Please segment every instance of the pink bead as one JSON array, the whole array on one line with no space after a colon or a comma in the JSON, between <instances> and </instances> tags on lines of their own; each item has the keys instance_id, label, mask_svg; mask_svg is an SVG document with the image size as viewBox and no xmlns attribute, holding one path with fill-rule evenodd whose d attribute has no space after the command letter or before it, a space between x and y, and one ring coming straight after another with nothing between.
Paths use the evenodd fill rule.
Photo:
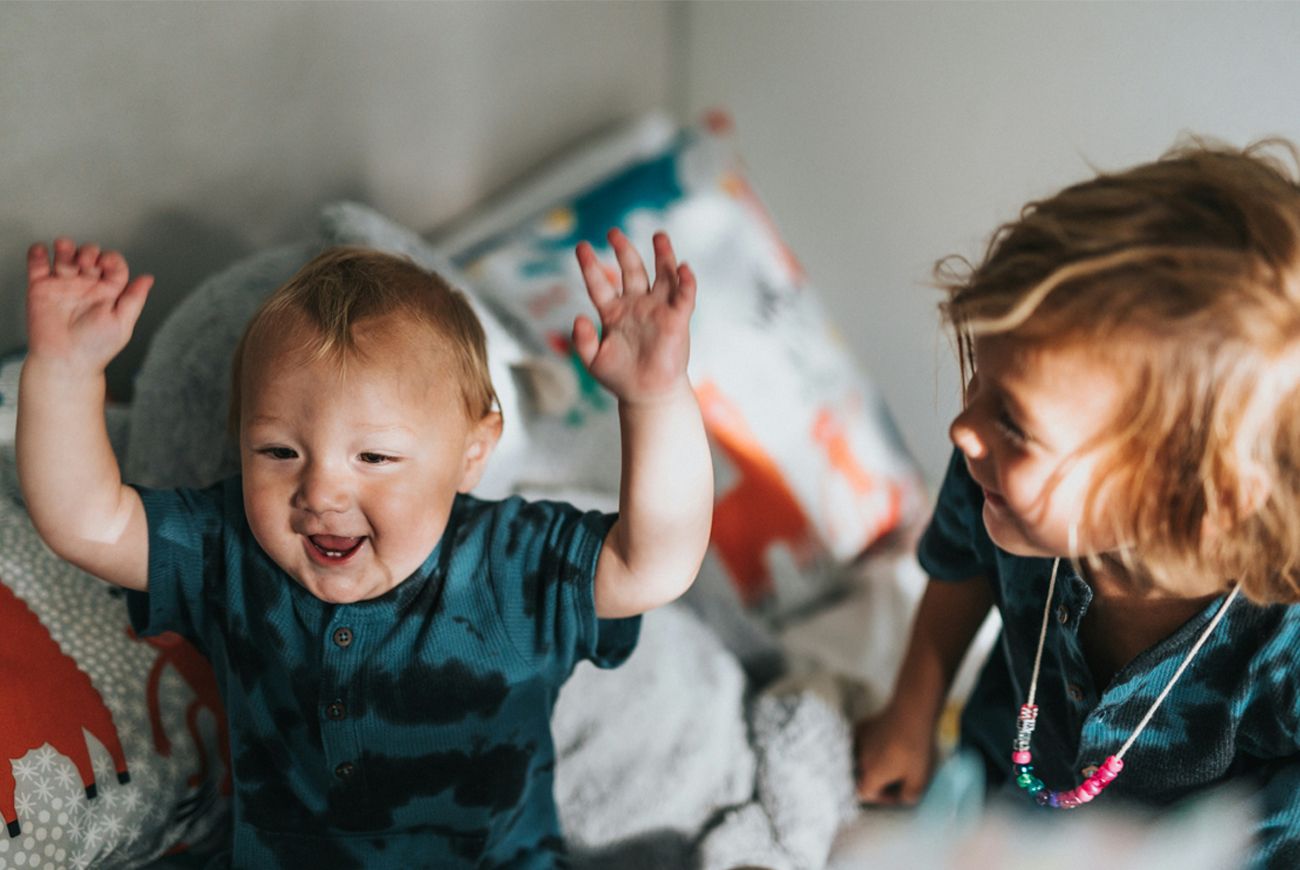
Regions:
<instances>
[{"instance_id":1,"label":"pink bead","mask_svg":"<svg viewBox=\"0 0 1300 870\"><path fill-rule=\"evenodd\" d=\"M1103 768L1094 775L1094 779L1104 786L1107 785L1115 779L1117 774L1108 768Z\"/></svg>"},{"instance_id":2,"label":"pink bead","mask_svg":"<svg viewBox=\"0 0 1300 870\"><path fill-rule=\"evenodd\" d=\"M1067 809L1072 809L1079 806L1080 802L1073 794L1073 792L1068 792L1061 795L1059 799L1059 807Z\"/></svg>"},{"instance_id":3,"label":"pink bead","mask_svg":"<svg viewBox=\"0 0 1300 870\"><path fill-rule=\"evenodd\" d=\"M1082 791L1092 797L1098 796L1104 788L1104 785L1093 778L1089 778L1080 787Z\"/></svg>"},{"instance_id":4,"label":"pink bead","mask_svg":"<svg viewBox=\"0 0 1300 870\"><path fill-rule=\"evenodd\" d=\"M1013 752L1012 757L1013 762L1018 765L1026 765L1030 764L1032 760L1032 756L1030 752L1021 750Z\"/></svg>"},{"instance_id":5,"label":"pink bead","mask_svg":"<svg viewBox=\"0 0 1300 870\"><path fill-rule=\"evenodd\" d=\"M1123 769L1124 765L1123 760L1115 756L1109 756L1102 765L1102 769L1111 771L1114 775L1118 775Z\"/></svg>"},{"instance_id":6,"label":"pink bead","mask_svg":"<svg viewBox=\"0 0 1300 870\"><path fill-rule=\"evenodd\" d=\"M1077 798L1081 804L1087 803L1091 801L1095 798L1095 794L1090 792L1085 787L1080 787L1074 791Z\"/></svg>"}]
</instances>

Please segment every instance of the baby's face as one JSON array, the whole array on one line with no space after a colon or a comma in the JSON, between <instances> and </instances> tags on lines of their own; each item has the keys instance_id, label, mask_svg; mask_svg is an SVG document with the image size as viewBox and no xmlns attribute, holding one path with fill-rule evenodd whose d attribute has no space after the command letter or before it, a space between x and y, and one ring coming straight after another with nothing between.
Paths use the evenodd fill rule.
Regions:
<instances>
[{"instance_id":1,"label":"baby's face","mask_svg":"<svg viewBox=\"0 0 1300 870\"><path fill-rule=\"evenodd\" d=\"M245 509L252 534L268 555L314 596L331 603L349 603L381 596L411 575L431 553L443 533L455 495L475 484L499 430L482 422L471 424L446 354L429 332L386 319L359 324L354 331L362 355L348 359L344 369L334 360L311 361L303 352L274 348L250 358L242 390L241 449Z\"/></svg>"},{"instance_id":2,"label":"baby's face","mask_svg":"<svg viewBox=\"0 0 1300 870\"><path fill-rule=\"evenodd\" d=\"M1112 524L1105 517L1105 492L1101 497L1102 516L1088 520L1081 513L1101 456L1088 446L1114 421L1123 398L1122 383L1114 371L1078 346L1023 353L1006 338L982 338L975 341L976 374L969 387L966 406L950 426L950 437L965 457L971 475L984 491L983 520L991 538L999 547L1017 555L1051 557L1070 555L1070 525L1078 525L1079 543L1096 552L1110 552L1119 546Z\"/></svg>"}]
</instances>

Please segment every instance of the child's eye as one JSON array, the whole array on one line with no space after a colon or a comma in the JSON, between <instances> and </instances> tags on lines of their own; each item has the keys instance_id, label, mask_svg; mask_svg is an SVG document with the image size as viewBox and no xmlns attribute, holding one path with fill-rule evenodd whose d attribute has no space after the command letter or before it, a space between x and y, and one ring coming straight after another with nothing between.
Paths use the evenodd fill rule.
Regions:
<instances>
[{"instance_id":1,"label":"child's eye","mask_svg":"<svg viewBox=\"0 0 1300 870\"><path fill-rule=\"evenodd\" d=\"M359 457L363 463L377 465L390 463L395 461L394 457L388 455L372 452L362 452Z\"/></svg>"},{"instance_id":2,"label":"child's eye","mask_svg":"<svg viewBox=\"0 0 1300 870\"><path fill-rule=\"evenodd\" d=\"M297 452L290 448L279 446L271 446L273 447L260 448L257 452L272 459L281 461L293 459L297 457Z\"/></svg>"},{"instance_id":3,"label":"child's eye","mask_svg":"<svg viewBox=\"0 0 1300 870\"><path fill-rule=\"evenodd\" d=\"M1005 411L999 413L995 424L1000 432L1010 441L1016 444L1024 444L1029 440L1028 436Z\"/></svg>"}]
</instances>

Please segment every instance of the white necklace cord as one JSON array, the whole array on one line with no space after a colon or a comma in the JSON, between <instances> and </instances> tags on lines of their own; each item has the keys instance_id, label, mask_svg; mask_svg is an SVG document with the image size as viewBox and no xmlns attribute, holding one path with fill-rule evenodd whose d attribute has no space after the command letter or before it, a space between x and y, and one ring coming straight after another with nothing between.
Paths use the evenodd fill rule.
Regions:
<instances>
[{"instance_id":1,"label":"white necklace cord","mask_svg":"<svg viewBox=\"0 0 1300 870\"><path fill-rule=\"evenodd\" d=\"M1171 690L1222 619L1240 591L1240 586L1235 584L1229 594L1190 649L1169 681L1115 756L1120 761L1150 721ZM1032 706L1035 699L1046 635L1060 560L1058 556L1053 564L1027 700L1026 704Z\"/></svg>"},{"instance_id":2,"label":"white necklace cord","mask_svg":"<svg viewBox=\"0 0 1300 870\"><path fill-rule=\"evenodd\" d=\"M1054 592L1060 560L1059 556L1054 560L1051 573L1036 652L1033 667L1030 686L1026 703L1029 707L1034 705L1037 684L1039 676L1042 656L1045 644L1045 639L1050 617L1051 606L1054 598Z\"/></svg>"},{"instance_id":3,"label":"white necklace cord","mask_svg":"<svg viewBox=\"0 0 1300 870\"><path fill-rule=\"evenodd\" d=\"M1121 760L1151 719L1168 694L1222 619L1240 591L1240 586L1234 584L1233 588L1178 667L1173 676L1116 755Z\"/></svg>"}]
</instances>

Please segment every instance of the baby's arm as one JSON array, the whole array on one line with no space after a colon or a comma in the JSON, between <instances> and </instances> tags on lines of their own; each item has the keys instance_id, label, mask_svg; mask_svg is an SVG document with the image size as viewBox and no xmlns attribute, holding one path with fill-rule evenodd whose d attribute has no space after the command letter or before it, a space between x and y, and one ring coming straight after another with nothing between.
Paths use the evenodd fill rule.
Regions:
<instances>
[{"instance_id":1,"label":"baby's arm","mask_svg":"<svg viewBox=\"0 0 1300 870\"><path fill-rule=\"evenodd\" d=\"M678 266L668 237L660 232L654 237L655 277L651 284L640 257L624 235L615 229L608 235L622 271L622 289L612 286L589 244L578 245L577 255L587 287L602 322L601 334L586 316L574 321L574 347L595 378L618 397L622 444L622 466L619 519L609 532L597 564L595 587L596 610L602 619L637 615L675 599L691 585L702 561L712 527L713 469L701 414L686 373L689 350L689 322L695 299L695 278L686 265Z\"/></svg>"},{"instance_id":2,"label":"baby's arm","mask_svg":"<svg viewBox=\"0 0 1300 870\"><path fill-rule=\"evenodd\" d=\"M914 621L908 645L891 698L883 711L860 722L857 729L858 796L861 801L880 804L913 803L919 799L931 777L935 758L935 731L956 671L993 603L990 586L982 577L958 582L931 580L924 593Z\"/></svg>"},{"instance_id":3,"label":"baby's arm","mask_svg":"<svg viewBox=\"0 0 1300 870\"><path fill-rule=\"evenodd\" d=\"M27 351L20 382L16 443L19 476L26 507L38 532L55 553L90 573L121 586L143 590L147 583L148 530L141 501L134 489L124 486L105 426L105 367L128 341L154 279L147 275L129 281L127 264L118 252L101 252L95 244L78 247L68 238L55 240L53 262L44 244L33 245L28 253Z\"/></svg>"}]
</instances>

